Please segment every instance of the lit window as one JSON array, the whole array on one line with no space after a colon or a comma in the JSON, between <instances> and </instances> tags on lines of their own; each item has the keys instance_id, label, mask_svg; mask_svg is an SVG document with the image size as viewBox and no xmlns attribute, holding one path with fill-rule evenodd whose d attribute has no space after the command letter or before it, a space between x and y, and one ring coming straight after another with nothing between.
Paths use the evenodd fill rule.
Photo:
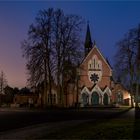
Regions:
<instances>
[{"instance_id":1,"label":"lit window","mask_svg":"<svg viewBox=\"0 0 140 140\"><path fill-rule=\"evenodd\" d=\"M118 103L122 103L123 101L123 94L120 92L118 92L117 95L117 101Z\"/></svg>"}]
</instances>

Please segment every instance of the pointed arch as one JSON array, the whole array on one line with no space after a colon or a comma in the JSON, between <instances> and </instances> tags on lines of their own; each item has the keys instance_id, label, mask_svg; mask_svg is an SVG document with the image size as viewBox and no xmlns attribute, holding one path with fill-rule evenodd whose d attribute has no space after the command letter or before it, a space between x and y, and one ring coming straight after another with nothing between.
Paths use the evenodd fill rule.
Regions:
<instances>
[{"instance_id":1,"label":"pointed arch","mask_svg":"<svg viewBox=\"0 0 140 140\"><path fill-rule=\"evenodd\" d=\"M100 98L98 93L95 91L91 94L91 105L99 105L99 98Z\"/></svg>"},{"instance_id":2,"label":"pointed arch","mask_svg":"<svg viewBox=\"0 0 140 140\"><path fill-rule=\"evenodd\" d=\"M103 97L103 103L104 105L108 105L109 103L109 97L107 93L105 93Z\"/></svg>"},{"instance_id":3,"label":"pointed arch","mask_svg":"<svg viewBox=\"0 0 140 140\"><path fill-rule=\"evenodd\" d=\"M83 106L87 106L89 103L89 95L85 92L86 93L82 93L82 102Z\"/></svg>"},{"instance_id":4,"label":"pointed arch","mask_svg":"<svg viewBox=\"0 0 140 140\"><path fill-rule=\"evenodd\" d=\"M89 60L88 65L88 69L92 69L92 62L93 61Z\"/></svg>"},{"instance_id":5,"label":"pointed arch","mask_svg":"<svg viewBox=\"0 0 140 140\"><path fill-rule=\"evenodd\" d=\"M96 69L97 65L96 67L97 63L97 59L98 61L97 55L94 55L92 58L92 65L93 69Z\"/></svg>"},{"instance_id":6,"label":"pointed arch","mask_svg":"<svg viewBox=\"0 0 140 140\"><path fill-rule=\"evenodd\" d=\"M103 94L103 104L106 105L110 104L111 102L111 97L112 93L109 87L108 86L104 89Z\"/></svg>"},{"instance_id":7,"label":"pointed arch","mask_svg":"<svg viewBox=\"0 0 140 140\"><path fill-rule=\"evenodd\" d=\"M90 94L90 93L89 89L85 86L84 86L81 91L81 94L85 93Z\"/></svg>"},{"instance_id":8,"label":"pointed arch","mask_svg":"<svg viewBox=\"0 0 140 140\"><path fill-rule=\"evenodd\" d=\"M101 60L98 60L98 69L102 70L102 64Z\"/></svg>"},{"instance_id":9,"label":"pointed arch","mask_svg":"<svg viewBox=\"0 0 140 140\"><path fill-rule=\"evenodd\" d=\"M112 93L109 87L108 86L104 89L103 94L107 93L109 97L110 96L112 95Z\"/></svg>"},{"instance_id":10,"label":"pointed arch","mask_svg":"<svg viewBox=\"0 0 140 140\"><path fill-rule=\"evenodd\" d=\"M96 92L100 95L98 96L102 96L103 94L103 93L99 86L97 84L94 86L93 87L91 90L91 93Z\"/></svg>"},{"instance_id":11,"label":"pointed arch","mask_svg":"<svg viewBox=\"0 0 140 140\"><path fill-rule=\"evenodd\" d=\"M83 107L88 105L89 103L89 98L90 92L87 87L83 87L83 89L81 91L81 96L80 94L81 99L81 103Z\"/></svg>"}]
</instances>

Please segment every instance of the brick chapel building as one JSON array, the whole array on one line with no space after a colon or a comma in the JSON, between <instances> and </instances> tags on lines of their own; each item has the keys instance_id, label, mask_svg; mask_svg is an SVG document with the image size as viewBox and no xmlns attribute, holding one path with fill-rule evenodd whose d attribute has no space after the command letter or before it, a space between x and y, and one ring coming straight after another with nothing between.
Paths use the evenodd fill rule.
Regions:
<instances>
[{"instance_id":1,"label":"brick chapel building","mask_svg":"<svg viewBox=\"0 0 140 140\"><path fill-rule=\"evenodd\" d=\"M81 63L79 69L79 78L80 76L79 83L79 102L81 106L81 107L88 106L110 105L114 103L117 103L123 105L130 105L130 95L128 91L120 84L119 83L115 83L112 77L112 69L109 63L104 57L103 55L97 47L95 42L92 44L89 25L88 24L87 29L85 44L85 57L83 61Z\"/></svg>"}]
</instances>

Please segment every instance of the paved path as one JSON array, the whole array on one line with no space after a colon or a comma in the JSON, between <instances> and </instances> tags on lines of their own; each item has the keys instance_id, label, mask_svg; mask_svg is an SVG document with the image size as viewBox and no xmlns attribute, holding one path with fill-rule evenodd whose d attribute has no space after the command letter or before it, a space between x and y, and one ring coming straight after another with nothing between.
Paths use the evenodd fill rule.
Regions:
<instances>
[{"instance_id":1,"label":"paved path","mask_svg":"<svg viewBox=\"0 0 140 140\"><path fill-rule=\"evenodd\" d=\"M42 137L43 134L49 134L49 133L58 131L60 128L63 129L67 128L65 127L75 126L79 124L92 121L96 121L96 119L89 119L85 120L72 120L60 122L49 122L41 124L39 124L31 126L18 129L2 132L0 132L0 139L33 139ZM117 117L118 118L130 118L135 119L135 109L133 109L135 108L131 109L127 112L124 113Z\"/></svg>"},{"instance_id":2,"label":"paved path","mask_svg":"<svg viewBox=\"0 0 140 140\"><path fill-rule=\"evenodd\" d=\"M76 126L76 125L90 121L92 120L72 120L72 121L56 122L47 123L43 124L40 124L28 127L17 129L5 132L1 132L0 135L0 139L35 139L39 138L43 136L43 134L48 134L52 132L56 132L57 131L61 128L61 129L65 129L67 127Z\"/></svg>"},{"instance_id":3,"label":"paved path","mask_svg":"<svg viewBox=\"0 0 140 140\"><path fill-rule=\"evenodd\" d=\"M119 116L119 118L126 118L135 119L135 108L133 108L131 109L125 113Z\"/></svg>"},{"instance_id":4,"label":"paved path","mask_svg":"<svg viewBox=\"0 0 140 140\"><path fill-rule=\"evenodd\" d=\"M108 108L97 109L93 108L82 109L76 110L78 109L74 109L48 110L26 110L18 109L14 110L8 109L1 109L0 107L0 132L8 131L10 130L17 129L30 126L33 125L48 123L53 122L59 122L75 120L88 120L97 119L99 120L107 118L106 119L112 118L121 112L125 112L123 111L127 109L114 108L116 109Z\"/></svg>"}]
</instances>

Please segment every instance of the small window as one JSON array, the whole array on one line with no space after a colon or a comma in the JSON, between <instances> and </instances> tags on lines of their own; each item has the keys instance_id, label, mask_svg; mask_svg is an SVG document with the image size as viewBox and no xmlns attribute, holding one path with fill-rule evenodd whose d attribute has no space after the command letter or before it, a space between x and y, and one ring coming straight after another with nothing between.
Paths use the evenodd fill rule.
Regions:
<instances>
[{"instance_id":1,"label":"small window","mask_svg":"<svg viewBox=\"0 0 140 140\"><path fill-rule=\"evenodd\" d=\"M91 65L92 61L90 60L89 59L88 65L88 69L91 69L92 67L92 63Z\"/></svg>"},{"instance_id":2,"label":"small window","mask_svg":"<svg viewBox=\"0 0 140 140\"><path fill-rule=\"evenodd\" d=\"M90 63L90 67L91 69L91 65Z\"/></svg>"},{"instance_id":3,"label":"small window","mask_svg":"<svg viewBox=\"0 0 140 140\"><path fill-rule=\"evenodd\" d=\"M118 92L117 95L117 102L119 103L123 103L123 94L120 92Z\"/></svg>"},{"instance_id":4,"label":"small window","mask_svg":"<svg viewBox=\"0 0 140 140\"><path fill-rule=\"evenodd\" d=\"M95 58L94 60L94 69L95 67Z\"/></svg>"}]
</instances>

